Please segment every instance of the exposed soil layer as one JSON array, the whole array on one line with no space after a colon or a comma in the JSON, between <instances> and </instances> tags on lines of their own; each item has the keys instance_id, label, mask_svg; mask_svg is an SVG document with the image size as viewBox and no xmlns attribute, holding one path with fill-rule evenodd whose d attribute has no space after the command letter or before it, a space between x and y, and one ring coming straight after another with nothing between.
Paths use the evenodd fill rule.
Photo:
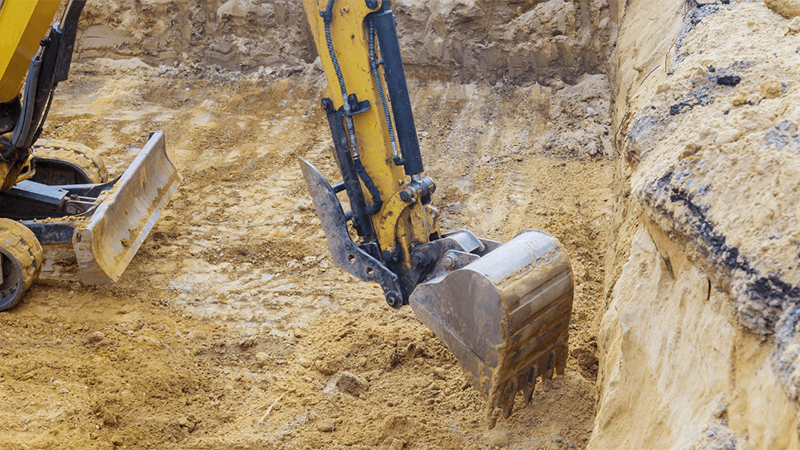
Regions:
<instances>
[{"instance_id":1,"label":"exposed soil layer","mask_svg":"<svg viewBox=\"0 0 800 450\"><path fill-rule=\"evenodd\" d=\"M311 64L289 77L261 72L248 78L207 67L154 69L137 59L116 61L97 59L75 66L72 78L59 89L44 137L80 141L98 150L113 177L125 169L152 130L164 130L170 155L185 181L118 284L95 287L55 280L40 280L16 309L0 315L0 340L4 362L0 370L0 448L385 448L427 449L508 447L526 449L585 448L595 417L596 339L602 305L604 240L611 217L611 162L608 158L609 88L604 76L588 76L562 89L479 84L453 85L417 78L409 80L428 173L439 185L434 204L441 209L443 229L467 228L481 236L506 241L523 229L538 228L555 235L565 246L572 261L576 285L567 374L539 384L531 405L518 398L515 414L490 433L484 428L484 397L464 381L460 367L446 347L405 308L398 312L387 307L377 286L360 283L334 266L300 174L297 157L305 157L335 181L330 134L318 102L325 82L321 72Z\"/></svg>"},{"instance_id":2,"label":"exposed soil layer","mask_svg":"<svg viewBox=\"0 0 800 450\"><path fill-rule=\"evenodd\" d=\"M574 83L583 73L604 73L617 36L616 24L617 4L603 0L518 0L503 2L485 0L451 1L397 0L392 7L396 15L404 60L408 68L422 71L420 76L464 83L478 81L510 83L520 85ZM209 1L147 0L132 2L121 0L96 0L88 2L81 20L81 30L76 45L77 58L83 60L98 57L128 58L135 55L150 64L176 67L214 64L227 69L246 72L293 72L314 61L316 52L300 1L213 0Z\"/></svg>"},{"instance_id":3,"label":"exposed soil layer","mask_svg":"<svg viewBox=\"0 0 800 450\"><path fill-rule=\"evenodd\" d=\"M591 448L655 448L800 449L798 383L798 308L800 273L798 266L798 148L797 68L800 63L800 20L787 18L783 7L792 2L731 1L698 3L673 0L655 4L643 3L626 8L618 42L614 114L619 163L613 247L606 268L613 291L598 337L600 356L598 416Z\"/></svg>"}]
</instances>

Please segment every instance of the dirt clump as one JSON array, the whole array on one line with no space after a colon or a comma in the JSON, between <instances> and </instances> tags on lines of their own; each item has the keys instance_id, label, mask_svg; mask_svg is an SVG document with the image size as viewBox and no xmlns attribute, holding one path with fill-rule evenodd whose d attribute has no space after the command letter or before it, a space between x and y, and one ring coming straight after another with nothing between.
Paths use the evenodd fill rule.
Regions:
<instances>
[{"instance_id":1,"label":"dirt clump","mask_svg":"<svg viewBox=\"0 0 800 450\"><path fill-rule=\"evenodd\" d=\"M800 1L796 0L765 0L765 5L786 17L789 18L800 16Z\"/></svg>"}]
</instances>

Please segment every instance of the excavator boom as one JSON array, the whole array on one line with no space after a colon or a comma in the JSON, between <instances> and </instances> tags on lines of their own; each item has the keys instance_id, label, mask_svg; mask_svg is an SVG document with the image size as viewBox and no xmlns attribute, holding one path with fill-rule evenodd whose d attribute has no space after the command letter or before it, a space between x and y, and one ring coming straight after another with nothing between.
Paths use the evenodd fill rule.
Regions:
<instances>
[{"instance_id":1,"label":"excavator boom","mask_svg":"<svg viewBox=\"0 0 800 450\"><path fill-rule=\"evenodd\" d=\"M335 157L343 179L331 185L313 165L301 159L301 167L335 263L361 280L380 283L389 307L398 308L410 304L418 319L444 341L462 365L466 378L489 398L486 411L489 428L494 426L499 410L506 419L512 413L515 394L520 390L529 402L537 380L565 371L568 330L572 307L573 283L569 259L557 239L541 231L525 231L506 244L478 238L466 229L443 234L438 228L438 211L430 204L437 185L424 171L390 0L304 0L304 6L327 80L327 91L322 103L332 133ZM336 193L346 192L351 211L344 211ZM352 239L347 226L352 226L358 241Z\"/></svg>"}]
</instances>

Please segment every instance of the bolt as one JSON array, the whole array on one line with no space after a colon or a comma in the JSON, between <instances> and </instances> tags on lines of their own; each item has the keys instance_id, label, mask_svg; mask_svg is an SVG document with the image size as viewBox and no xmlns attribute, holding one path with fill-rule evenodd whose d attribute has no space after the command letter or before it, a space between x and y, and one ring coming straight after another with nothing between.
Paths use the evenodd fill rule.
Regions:
<instances>
[{"instance_id":1,"label":"bolt","mask_svg":"<svg viewBox=\"0 0 800 450\"><path fill-rule=\"evenodd\" d=\"M386 300L388 305L393 308L399 308L402 304L402 297L398 292L394 291L390 291L390 292L386 294Z\"/></svg>"},{"instance_id":2,"label":"bolt","mask_svg":"<svg viewBox=\"0 0 800 450\"><path fill-rule=\"evenodd\" d=\"M412 264L416 267L421 267L422 263L422 259L421 255L417 252L413 252L411 256L411 260Z\"/></svg>"},{"instance_id":3,"label":"bolt","mask_svg":"<svg viewBox=\"0 0 800 450\"><path fill-rule=\"evenodd\" d=\"M457 268L458 266L458 261L451 255L446 255L442 260L442 264L446 269L453 270Z\"/></svg>"},{"instance_id":4,"label":"bolt","mask_svg":"<svg viewBox=\"0 0 800 450\"><path fill-rule=\"evenodd\" d=\"M416 251L411 254L411 261L414 266L418 268L423 268L429 266L431 262L427 256L423 252Z\"/></svg>"},{"instance_id":5,"label":"bolt","mask_svg":"<svg viewBox=\"0 0 800 450\"><path fill-rule=\"evenodd\" d=\"M411 191L410 193L407 189L400 192L400 197L403 202L409 202L413 197Z\"/></svg>"},{"instance_id":6,"label":"bolt","mask_svg":"<svg viewBox=\"0 0 800 450\"><path fill-rule=\"evenodd\" d=\"M335 109L332 100L324 97L321 103L322 107L326 113L330 113L334 111L335 111Z\"/></svg>"}]
</instances>

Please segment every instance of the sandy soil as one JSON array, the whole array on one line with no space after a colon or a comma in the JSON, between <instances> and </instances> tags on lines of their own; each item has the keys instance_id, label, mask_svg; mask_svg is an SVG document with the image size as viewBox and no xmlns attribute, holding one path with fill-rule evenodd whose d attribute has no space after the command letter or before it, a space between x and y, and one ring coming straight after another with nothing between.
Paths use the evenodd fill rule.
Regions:
<instances>
[{"instance_id":1,"label":"sandy soil","mask_svg":"<svg viewBox=\"0 0 800 450\"><path fill-rule=\"evenodd\" d=\"M334 266L296 161L305 157L336 182L330 134L318 103L325 87L300 2L283 0L89 0L82 16L71 80L60 87L43 137L84 143L100 152L112 176L122 173L153 130L165 130L169 154L184 177L183 184L118 284L96 287L42 278L15 309L0 316L0 450L25 448L126 449L398 449L773 448L796 448L799 335L797 296L798 151L797 75L800 35L797 0L721 0L712 2L601 0L397 0L394 5L427 174L438 182L433 205L440 209L442 231L468 228L480 236L503 241L530 227L558 236L570 256L576 283L567 374L539 385L530 405L518 398L514 415L489 433L484 426L484 397L467 384L452 353L406 309L388 309L378 287L357 281ZM741 278L705 247L719 244L747 274Z\"/></svg>"},{"instance_id":2,"label":"sandy soil","mask_svg":"<svg viewBox=\"0 0 800 450\"><path fill-rule=\"evenodd\" d=\"M335 180L330 134L319 104L325 78L312 66L287 78L264 74L246 78L215 70L153 69L137 60L99 60L77 66L71 80L59 89L44 137L81 141L100 152L112 175L121 173L153 130L165 130L169 154L185 178L182 186L119 283L96 287L42 279L13 311L0 315L0 448L352 448L431 449L502 447L524 449L585 448L595 416L596 337L603 300L603 248L611 213L612 162L604 157L609 119L608 86L604 76L584 77L580 84L555 91L548 87L450 85L413 78L411 84L425 160L439 187L435 203L443 212L443 229L467 228L490 239L507 240L523 229L538 228L556 235L567 248L575 272L576 294L567 374L538 386L531 405L518 400L514 415L490 433L483 426L483 395L465 383L458 363L444 345L415 318L409 307L397 312L385 305L379 287L361 283L334 267L299 170L297 157L307 158ZM553 139L555 131L569 138Z\"/></svg>"}]
</instances>

